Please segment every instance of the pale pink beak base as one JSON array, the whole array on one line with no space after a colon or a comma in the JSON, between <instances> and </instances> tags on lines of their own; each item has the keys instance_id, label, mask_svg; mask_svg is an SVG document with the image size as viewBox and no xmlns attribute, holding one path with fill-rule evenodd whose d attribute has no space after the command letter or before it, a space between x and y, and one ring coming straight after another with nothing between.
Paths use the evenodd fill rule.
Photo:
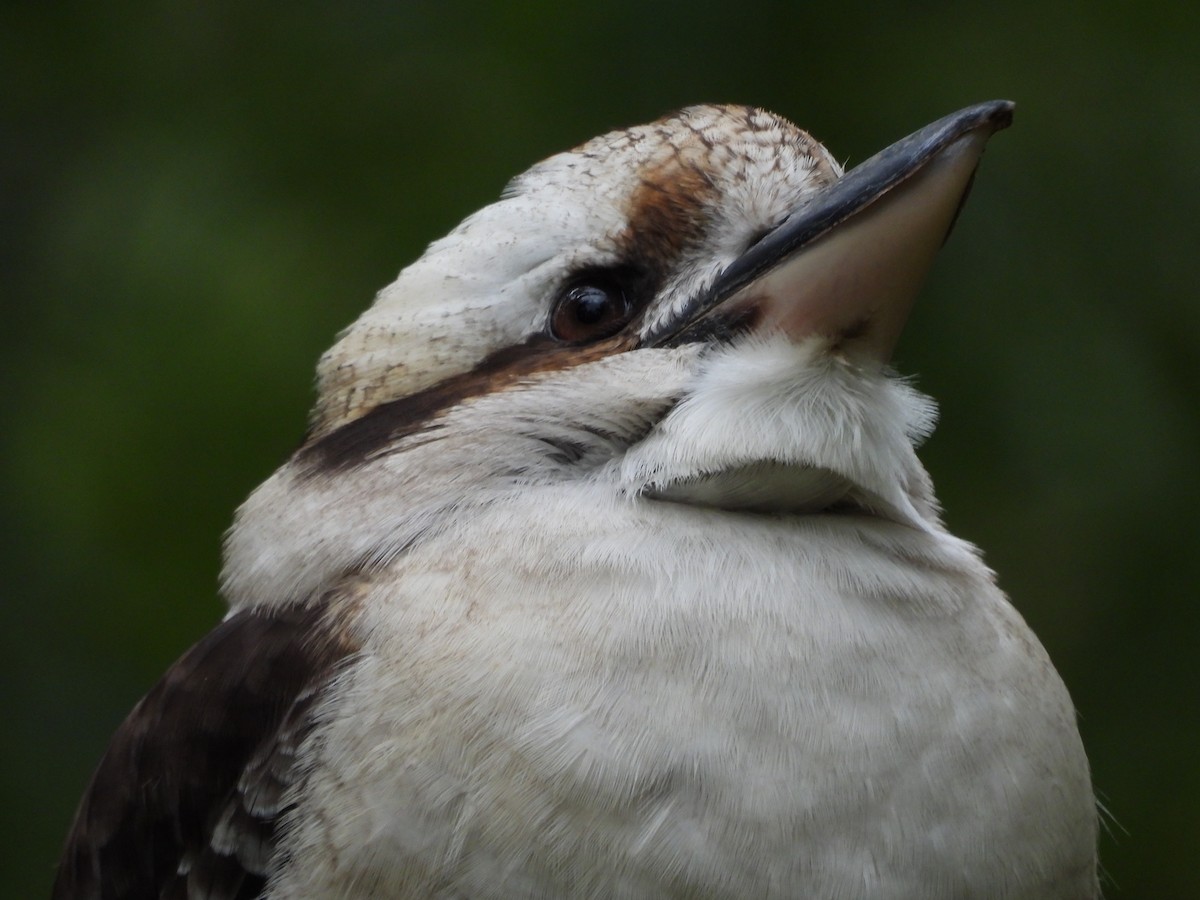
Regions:
<instances>
[{"instance_id":1,"label":"pale pink beak base","mask_svg":"<svg viewBox=\"0 0 1200 900\"><path fill-rule=\"evenodd\" d=\"M729 299L736 305L742 295L760 307L759 329L782 330L797 340L817 333L843 344L846 351L886 361L894 349L917 296L959 210L992 129L980 127L951 143L911 176Z\"/></svg>"}]
</instances>

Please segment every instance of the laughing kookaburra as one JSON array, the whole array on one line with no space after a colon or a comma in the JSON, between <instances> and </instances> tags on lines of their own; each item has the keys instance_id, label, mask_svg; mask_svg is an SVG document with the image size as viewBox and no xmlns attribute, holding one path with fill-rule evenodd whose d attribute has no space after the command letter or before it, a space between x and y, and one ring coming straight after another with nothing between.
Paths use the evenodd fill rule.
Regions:
<instances>
[{"instance_id":1,"label":"laughing kookaburra","mask_svg":"<svg viewBox=\"0 0 1200 900\"><path fill-rule=\"evenodd\" d=\"M1012 104L992 101L946 116L847 172L809 134L758 108L703 105L596 139L539 163L404 270L321 360L312 425L301 448L243 504L227 539L223 584L229 615L173 665L118 729L80 805L58 869L56 898L1096 898L1096 812L1072 703L1048 657L971 545L948 534L915 447L934 427L934 404L887 367L913 299L958 213L988 137L1011 122Z\"/></svg>"}]
</instances>

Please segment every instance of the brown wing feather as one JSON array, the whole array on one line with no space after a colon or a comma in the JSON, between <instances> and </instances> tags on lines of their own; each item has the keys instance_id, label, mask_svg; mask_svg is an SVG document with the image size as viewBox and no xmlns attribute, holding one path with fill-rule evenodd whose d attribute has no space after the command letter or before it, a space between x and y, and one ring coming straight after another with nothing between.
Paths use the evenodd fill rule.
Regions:
<instances>
[{"instance_id":1,"label":"brown wing feather","mask_svg":"<svg viewBox=\"0 0 1200 900\"><path fill-rule=\"evenodd\" d=\"M285 793L298 774L297 753L312 724L312 708L340 662L357 650L342 632L327 627L323 605L238 613L227 619L183 655L137 705L116 732L81 801L60 860L53 895L56 900L91 898L160 898L195 895L213 898L255 898L262 893L276 847L277 823L285 808Z\"/></svg>"}]
</instances>

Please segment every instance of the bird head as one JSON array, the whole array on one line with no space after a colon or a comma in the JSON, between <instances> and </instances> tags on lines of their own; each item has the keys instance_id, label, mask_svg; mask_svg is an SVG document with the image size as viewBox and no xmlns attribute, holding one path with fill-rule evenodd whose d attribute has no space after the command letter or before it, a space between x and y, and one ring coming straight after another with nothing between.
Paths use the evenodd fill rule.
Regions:
<instances>
[{"instance_id":1,"label":"bird head","mask_svg":"<svg viewBox=\"0 0 1200 900\"><path fill-rule=\"evenodd\" d=\"M893 145L846 173L813 137L772 113L740 106L693 106L651 124L613 132L541 162L509 184L499 201L472 215L406 269L343 334L318 365L318 397L305 443L242 507L228 539L224 586L233 604L301 600L349 571L384 563L474 504L501 502L507 492L586 484L599 502L671 502L719 512L779 515L855 514L882 517L921 529L937 528L936 503L913 448L933 429L934 406L887 367L913 301L963 202L988 137L1011 121L1012 105L999 100L953 113Z\"/></svg>"}]
</instances>

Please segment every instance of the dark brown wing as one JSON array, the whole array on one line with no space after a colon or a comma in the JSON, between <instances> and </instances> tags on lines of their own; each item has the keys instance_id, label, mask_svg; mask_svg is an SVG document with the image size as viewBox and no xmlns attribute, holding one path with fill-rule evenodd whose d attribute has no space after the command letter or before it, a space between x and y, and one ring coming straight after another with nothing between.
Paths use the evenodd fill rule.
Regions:
<instances>
[{"instance_id":1,"label":"dark brown wing","mask_svg":"<svg viewBox=\"0 0 1200 900\"><path fill-rule=\"evenodd\" d=\"M235 613L184 654L132 711L115 734L79 806L59 864L53 895L56 900L184 897L257 898L263 890L276 844L276 832L287 788L298 775L297 752L312 723L312 707L340 662L356 650L340 629L329 629L323 605Z\"/></svg>"}]
</instances>

